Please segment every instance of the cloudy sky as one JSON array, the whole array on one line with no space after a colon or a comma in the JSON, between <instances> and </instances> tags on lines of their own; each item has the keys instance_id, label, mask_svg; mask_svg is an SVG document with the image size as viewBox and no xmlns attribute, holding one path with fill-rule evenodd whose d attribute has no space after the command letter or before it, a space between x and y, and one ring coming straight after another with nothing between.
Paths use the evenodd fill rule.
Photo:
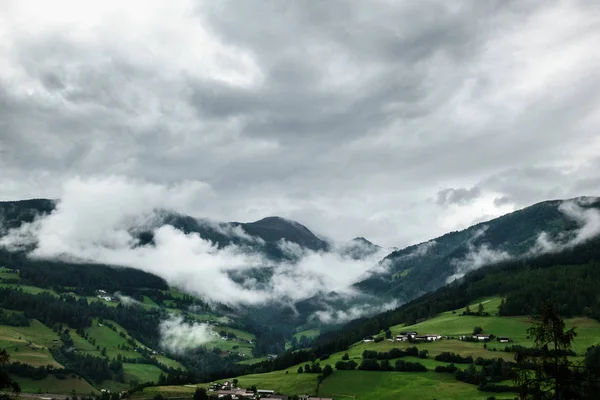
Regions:
<instances>
[{"instance_id":1,"label":"cloudy sky","mask_svg":"<svg viewBox=\"0 0 600 400\"><path fill-rule=\"evenodd\" d=\"M185 201L187 213L219 220L249 221L273 214L297 220L319 233L341 241L360 235L386 246L404 246L546 199L600 194L600 17L599 1L279 1L61 1L3 0L0 9L0 200L36 197L60 198L74 186L118 196L132 190L110 188L110 184L151 187Z\"/></svg>"}]
</instances>

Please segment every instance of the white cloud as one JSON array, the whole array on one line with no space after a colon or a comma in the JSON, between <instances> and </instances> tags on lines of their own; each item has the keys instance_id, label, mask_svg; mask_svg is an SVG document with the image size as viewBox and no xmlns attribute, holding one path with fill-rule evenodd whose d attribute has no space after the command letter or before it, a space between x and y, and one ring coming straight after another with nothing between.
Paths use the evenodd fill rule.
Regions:
<instances>
[{"instance_id":1,"label":"white cloud","mask_svg":"<svg viewBox=\"0 0 600 400\"><path fill-rule=\"evenodd\" d=\"M182 353L188 350L200 347L211 340L212 330L211 325L204 323L185 323L182 317L173 315L169 318L162 321L159 325L159 329L161 340L161 347L174 353Z\"/></svg>"},{"instance_id":2,"label":"white cloud","mask_svg":"<svg viewBox=\"0 0 600 400\"><path fill-rule=\"evenodd\" d=\"M283 241L279 245L285 251L296 256L293 260L276 264L259 253L233 245L220 249L195 233L186 234L168 225L155 227L156 216L153 211L165 209L189 210L203 203L204 198L212 194L201 182L178 186L165 186L129 180L121 177L112 177L107 179L77 179L66 184L58 206L50 215L12 231L2 239L4 245L15 247L21 243L38 244L29 256L40 258L60 258L76 261L133 267L158 275L174 286L207 299L226 304L248 303L252 304L270 301L293 301L310 297L320 292L336 291L340 293L353 294L350 286L365 276L366 271L378 262L384 253L379 252L361 260L356 260L335 252L316 252L302 249L295 244ZM274 266L275 273L271 280L257 290L256 281L249 280L240 285L229 278L228 272ZM131 232L144 228L153 230L154 245L141 246ZM249 238L244 231L221 224L221 232ZM368 273L378 273L377 268Z\"/></svg>"},{"instance_id":3,"label":"white cloud","mask_svg":"<svg viewBox=\"0 0 600 400\"><path fill-rule=\"evenodd\" d=\"M142 303L135 299L129 296L123 294L119 292L115 292L113 296L118 300L125 306L137 306L142 304Z\"/></svg>"},{"instance_id":4,"label":"white cloud","mask_svg":"<svg viewBox=\"0 0 600 400\"><path fill-rule=\"evenodd\" d=\"M487 226L483 226L475 231L467 243L468 252L463 258L453 260L452 265L456 266L454 273L445 281L448 283L461 278L468 273L484 266L493 264L511 259L512 257L508 252L501 250L495 250L490 247L489 244L483 244L479 246L473 245L474 241L484 236L488 228Z\"/></svg>"},{"instance_id":5,"label":"white cloud","mask_svg":"<svg viewBox=\"0 0 600 400\"><path fill-rule=\"evenodd\" d=\"M572 235L561 231L556 239L552 239L547 232L540 233L533 248L528 253L532 255L555 252L561 251L568 248L576 246L600 235L600 211L596 208L585 208L599 199L592 197L582 197L568 201L562 202L559 206L559 210L569 218L575 221L579 226Z\"/></svg>"},{"instance_id":6,"label":"white cloud","mask_svg":"<svg viewBox=\"0 0 600 400\"><path fill-rule=\"evenodd\" d=\"M327 310L318 311L313 314L312 318L317 318L321 323L328 324L341 324L364 316L376 314L391 310L398 307L400 305L396 300L382 305L376 305L366 304L353 306L345 310L337 310L330 308Z\"/></svg>"}]
</instances>

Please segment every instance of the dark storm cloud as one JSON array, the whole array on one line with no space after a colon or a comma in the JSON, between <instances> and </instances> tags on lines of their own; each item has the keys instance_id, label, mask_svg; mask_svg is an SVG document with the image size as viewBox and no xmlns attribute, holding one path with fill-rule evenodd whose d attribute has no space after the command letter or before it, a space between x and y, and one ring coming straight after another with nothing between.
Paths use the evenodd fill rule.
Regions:
<instances>
[{"instance_id":1,"label":"dark storm cloud","mask_svg":"<svg viewBox=\"0 0 600 400\"><path fill-rule=\"evenodd\" d=\"M594 2L369 1L284 2L238 1L213 2L171 1L81 3L64 0L47 6L12 0L0 6L0 137L0 198L59 197L64 183L75 177L116 175L168 185L186 181L203 181L212 187L214 201L198 201L197 215L230 220L248 220L275 214L296 219L323 234L341 239L362 235L384 245L396 246L426 240L443 232L544 199L597 194L598 184L600 61L594 50L600 39L600 9Z\"/></svg>"}]
</instances>

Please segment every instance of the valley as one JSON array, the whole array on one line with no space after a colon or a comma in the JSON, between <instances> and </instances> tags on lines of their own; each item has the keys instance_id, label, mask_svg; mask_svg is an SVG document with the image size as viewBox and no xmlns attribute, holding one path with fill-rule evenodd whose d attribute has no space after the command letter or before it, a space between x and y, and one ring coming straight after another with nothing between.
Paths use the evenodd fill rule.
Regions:
<instances>
[{"instance_id":1,"label":"valley","mask_svg":"<svg viewBox=\"0 0 600 400\"><path fill-rule=\"evenodd\" d=\"M513 399L515 395L481 391L474 385L459 381L452 374L436 372L436 367L446 366L450 363L435 360L441 353L451 353L483 360L502 359L508 362L514 362L515 352L504 352L505 346L520 346L529 347L533 345L532 339L528 338L526 330L534 321L528 316L510 317L500 317L497 312L502 298L494 297L480 300L467 306L476 310L480 303L489 316L474 316L462 315L466 307L442 313L432 318L414 325L397 325L389 328L391 335L383 331L374 336L383 339L377 342L356 342L347 349L316 360L322 368L329 364L335 371L320 384L316 373L298 373L298 368L304 368L304 362L279 371L237 377L239 387L246 388L252 386L290 395L307 394L320 397L393 400L405 396L417 399L486 399L493 396L498 399ZM426 357L408 356L388 360L391 365L398 360L422 364L427 370L422 372L372 371L359 369L350 371L337 369L336 364L345 360L354 360L359 368L365 359L365 351L381 353L396 349L404 350L414 346L427 352ZM565 321L568 328L575 327L578 334L573 343L575 354L571 359L575 361L582 360L588 348L600 345L600 322L587 318L572 318ZM134 395L135 398L151 398L156 395L173 396L194 393L196 387L208 387L208 383L195 385L150 387ZM422 334L429 333L442 335L442 339L431 342L399 342L387 340L386 336L393 338L401 333L412 331ZM475 326L480 326L485 334L511 338L507 345L494 340L484 342L470 342L459 340L460 336L471 336ZM472 363L455 364L458 369L466 370ZM512 385L510 379L505 379L501 384ZM477 369L482 368L477 360Z\"/></svg>"},{"instance_id":2,"label":"valley","mask_svg":"<svg viewBox=\"0 0 600 400\"><path fill-rule=\"evenodd\" d=\"M402 250L396 250L378 260L365 279L352 284L353 295L321 291L294 302L291 297L252 304L218 302L208 293L203 297L142 269L63 259L29 257L28 249L0 248L0 348L6 349L11 362L7 367L11 377L29 393L99 393L103 390L136 398L192 396L197 388L209 388L209 383L236 380L240 389L254 387L293 397L301 395L358 399L410 397L427 399L444 398L468 399L509 398L516 392L511 375L517 354L537 345L527 330L539 320L537 314L549 297L557 303L567 329L574 327L577 333L568 357L570 363L587 363L588 351L600 345L600 298L596 288L600 280L600 239L594 236L580 242L574 241L587 225L575 222L559 209L566 203L546 202L512 214ZM287 274L297 274L292 267L312 268L305 260L355 262L383 251L362 237L336 248L298 223L278 218L266 218L251 224L232 223L218 225L161 210L148 231L134 231L135 245L154 252L159 244L153 236L166 226L213 243L212 252L244 251L274 266L241 268L223 274L240 290L247 291L251 282L259 292ZM53 205L45 200L0 204L6 226L17 227L43 217ZM480 266L464 263L481 252L505 254ZM530 251L544 234L556 241L553 251ZM600 202L575 200L578 212L597 212ZM322 315L348 315L365 301L370 308L346 320ZM381 313L379 306L392 301L399 305ZM417 332L410 342L400 341L408 332Z\"/></svg>"}]
</instances>

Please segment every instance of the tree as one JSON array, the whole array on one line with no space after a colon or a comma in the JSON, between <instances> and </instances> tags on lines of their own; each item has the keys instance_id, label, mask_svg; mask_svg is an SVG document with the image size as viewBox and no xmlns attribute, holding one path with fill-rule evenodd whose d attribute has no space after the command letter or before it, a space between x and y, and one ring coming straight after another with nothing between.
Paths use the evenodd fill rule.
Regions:
<instances>
[{"instance_id":1,"label":"tree","mask_svg":"<svg viewBox=\"0 0 600 400\"><path fill-rule=\"evenodd\" d=\"M1 349L0 352L0 389L8 389L12 390L12 392L16 394L20 393L21 389L17 383L12 381L11 377L5 369L5 365L9 363L10 357L5 349ZM0 394L0 398L10 398L6 395Z\"/></svg>"},{"instance_id":2,"label":"tree","mask_svg":"<svg viewBox=\"0 0 600 400\"><path fill-rule=\"evenodd\" d=\"M389 339L392 337L392 333L390 329L387 329L385 332L385 336L388 340Z\"/></svg>"},{"instance_id":3,"label":"tree","mask_svg":"<svg viewBox=\"0 0 600 400\"><path fill-rule=\"evenodd\" d=\"M237 385L239 381L238 379L233 379L232 382L234 387L237 387Z\"/></svg>"},{"instance_id":4,"label":"tree","mask_svg":"<svg viewBox=\"0 0 600 400\"><path fill-rule=\"evenodd\" d=\"M311 371L311 366L309 364L305 364L304 368L304 372L306 373L310 373Z\"/></svg>"},{"instance_id":5,"label":"tree","mask_svg":"<svg viewBox=\"0 0 600 400\"><path fill-rule=\"evenodd\" d=\"M505 300L506 299L502 298L500 304L498 308L498 315L501 316L505 315Z\"/></svg>"},{"instance_id":6,"label":"tree","mask_svg":"<svg viewBox=\"0 0 600 400\"><path fill-rule=\"evenodd\" d=\"M558 314L555 303L546 300L541 310L539 321L527 330L528 335L533 338L536 352L517 351L515 358L517 365L514 380L519 388L521 399L541 399L551 397L557 400L577 398L577 390L573 375L567 355L571 353L571 345L576 335L575 327L565 331L565 324Z\"/></svg>"},{"instance_id":7,"label":"tree","mask_svg":"<svg viewBox=\"0 0 600 400\"><path fill-rule=\"evenodd\" d=\"M342 360L346 361L347 359L348 361L349 357L348 353L346 353L342 356Z\"/></svg>"},{"instance_id":8,"label":"tree","mask_svg":"<svg viewBox=\"0 0 600 400\"><path fill-rule=\"evenodd\" d=\"M325 378L329 376L333 373L333 371L332 367L328 364L323 368L322 374L324 378Z\"/></svg>"},{"instance_id":9,"label":"tree","mask_svg":"<svg viewBox=\"0 0 600 400\"><path fill-rule=\"evenodd\" d=\"M297 371L298 373L302 373L303 372L303 368L300 366Z\"/></svg>"},{"instance_id":10,"label":"tree","mask_svg":"<svg viewBox=\"0 0 600 400\"><path fill-rule=\"evenodd\" d=\"M484 307L482 303L479 303L478 308L478 314L483 314L484 310Z\"/></svg>"},{"instance_id":11,"label":"tree","mask_svg":"<svg viewBox=\"0 0 600 400\"><path fill-rule=\"evenodd\" d=\"M428 350L421 350L419 353L418 357L422 359L426 359L428 354Z\"/></svg>"},{"instance_id":12,"label":"tree","mask_svg":"<svg viewBox=\"0 0 600 400\"><path fill-rule=\"evenodd\" d=\"M483 329L481 327L477 326L476 325L473 329L473 335L477 335L483 332Z\"/></svg>"},{"instance_id":13,"label":"tree","mask_svg":"<svg viewBox=\"0 0 600 400\"><path fill-rule=\"evenodd\" d=\"M194 394L193 400L208 400L209 398L205 388L197 388Z\"/></svg>"},{"instance_id":14,"label":"tree","mask_svg":"<svg viewBox=\"0 0 600 400\"><path fill-rule=\"evenodd\" d=\"M465 310L464 314L468 315L472 313L468 304L465 309Z\"/></svg>"}]
</instances>

